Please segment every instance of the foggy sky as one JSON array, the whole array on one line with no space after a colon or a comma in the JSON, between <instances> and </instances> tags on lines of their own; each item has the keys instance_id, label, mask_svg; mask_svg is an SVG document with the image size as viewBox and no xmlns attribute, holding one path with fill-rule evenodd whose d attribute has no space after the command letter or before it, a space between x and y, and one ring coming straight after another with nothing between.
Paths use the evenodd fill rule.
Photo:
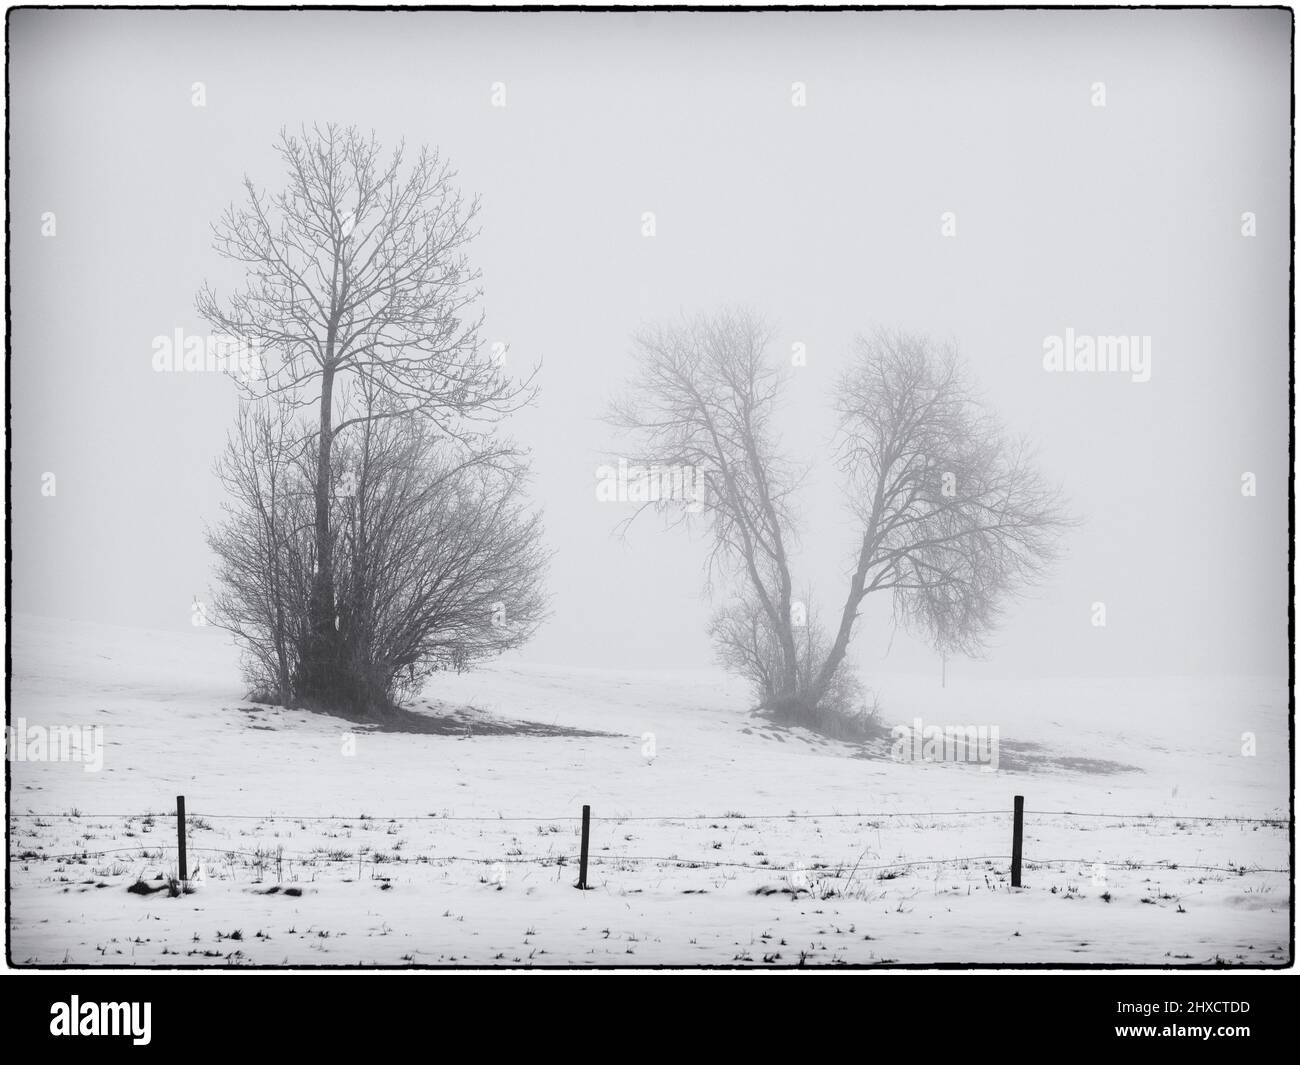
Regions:
<instances>
[{"instance_id":1,"label":"foggy sky","mask_svg":"<svg viewBox=\"0 0 1300 1065\"><path fill-rule=\"evenodd\" d=\"M993 409L1038 445L1039 464L1082 519L1052 577L1012 609L982 670L1006 674L1286 673L1290 14L1263 10L693 14L16 11L10 14L12 583L14 611L154 628L190 629L190 603L213 583L203 524L218 518L222 492L211 471L237 407L234 385L219 375L154 373L150 363L155 335L208 332L192 306L205 279L227 295L240 276L212 250L208 226L241 194L242 175L274 191L285 179L271 148L281 126L330 121L374 130L382 144L437 145L456 166L463 191L482 196L481 233L469 253L484 275L485 342L507 341L514 370L542 361L540 401L508 426L533 451L535 500L545 509L554 615L521 656L564 665L655 668L709 665L701 545L645 516L624 543L613 532L628 509L596 500L595 469L624 453L599 414L631 373L628 337L639 323L742 302L773 322L775 360L805 343L809 364L795 369L782 428L786 448L816 466L804 500L798 574L825 615L838 615L855 541L829 454L831 389L856 333L892 325L955 341ZM1151 378L1043 371L1043 342L1066 331L1151 337ZM939 670L934 652L891 626L888 601L866 609L852 653L865 672ZM57 237L41 236L42 212L56 213ZM790 105L794 81L807 84L807 107ZM57 496L41 496L41 473L56 473ZM492 83L505 83L507 107L491 107ZM1244 211L1256 213L1257 236L1240 235ZM640 235L644 211L656 213L656 237ZM956 237L941 235L942 213L956 213ZM1106 603L1107 627L1090 624L1095 601ZM208 106L191 106L191 84L202 81ZM1257 475L1257 497L1240 492L1245 471ZM1095 82L1105 83L1106 107L1091 104Z\"/></svg>"}]
</instances>

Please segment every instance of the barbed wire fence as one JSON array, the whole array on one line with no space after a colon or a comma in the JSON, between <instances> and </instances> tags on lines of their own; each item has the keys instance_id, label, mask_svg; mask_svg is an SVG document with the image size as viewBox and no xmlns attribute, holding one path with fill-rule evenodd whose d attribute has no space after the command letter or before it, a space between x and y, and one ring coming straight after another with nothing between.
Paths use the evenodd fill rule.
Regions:
<instances>
[{"instance_id":1,"label":"barbed wire fence","mask_svg":"<svg viewBox=\"0 0 1300 1065\"><path fill-rule=\"evenodd\" d=\"M132 813L89 813L77 809L55 812L9 812L10 821L32 821L39 827L60 820L151 822L175 818L178 842L93 849L83 848L61 853L28 850L10 854L10 861L80 861L120 854L134 854L145 860L157 860L169 852L177 855L181 881L188 881L187 855L213 854L230 860L241 858L257 863L344 864L364 865L367 849L285 853L282 846L275 850L193 846L188 835L222 821L290 822L302 825L319 822L355 825L413 822L561 824L580 821L582 840L579 853L485 856L434 853L412 856L370 854L373 865L462 863L492 866L527 865L562 867L578 865L577 887L587 889L587 865L652 864L692 869L732 869L795 874L851 868L850 883L858 873L879 875L910 868L1007 862L1013 887L1021 887L1021 864L1034 868L1071 865L1159 871L1183 870L1241 875L1248 873L1290 874L1290 869L1244 864L1211 865L1162 860L1152 863L1129 859L1041 858L1023 854L1023 817L1093 819L1123 822L1172 822L1183 827L1230 823L1289 831L1291 817L1257 817L1191 814L1118 813L1071 810L1024 810L1022 797L1016 795L1013 809L896 811L837 811L822 813L748 814L730 811L721 814L617 815L593 818L587 805L581 815L537 816L474 815L258 814L186 813L184 797L178 795L175 809ZM960 818L1008 817L1012 820L1011 853L952 856L862 865L863 854L845 861L783 864L744 862L674 855L606 854L589 852L590 822L608 826L629 823L706 823L714 827L729 823L787 822L855 819L868 825L893 819Z\"/></svg>"}]
</instances>

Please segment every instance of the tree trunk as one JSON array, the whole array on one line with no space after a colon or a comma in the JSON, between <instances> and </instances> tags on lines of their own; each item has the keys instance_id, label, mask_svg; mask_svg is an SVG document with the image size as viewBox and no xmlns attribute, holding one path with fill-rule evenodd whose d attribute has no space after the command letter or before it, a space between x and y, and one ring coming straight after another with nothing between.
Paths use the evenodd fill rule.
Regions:
<instances>
[{"instance_id":1,"label":"tree trunk","mask_svg":"<svg viewBox=\"0 0 1300 1065\"><path fill-rule=\"evenodd\" d=\"M275 647L277 658L277 671L278 693L281 704L288 707L292 698L288 665L288 658L283 609L277 588L275 593L276 597L275 620Z\"/></svg>"},{"instance_id":2,"label":"tree trunk","mask_svg":"<svg viewBox=\"0 0 1300 1065\"><path fill-rule=\"evenodd\" d=\"M322 373L317 473L315 489L315 530L316 568L313 580L310 607L310 638L302 667L302 691L312 702L330 704L337 701L335 606L332 546L330 524L330 485L331 471L333 370L328 364Z\"/></svg>"},{"instance_id":3,"label":"tree trunk","mask_svg":"<svg viewBox=\"0 0 1300 1065\"><path fill-rule=\"evenodd\" d=\"M809 686L805 696L814 708L825 695L831 681L845 656L858 610L865 595L864 589L874 534L875 521L873 520L873 529L864 539L857 566L852 579L849 592L845 602L835 640L819 673Z\"/></svg>"}]
</instances>

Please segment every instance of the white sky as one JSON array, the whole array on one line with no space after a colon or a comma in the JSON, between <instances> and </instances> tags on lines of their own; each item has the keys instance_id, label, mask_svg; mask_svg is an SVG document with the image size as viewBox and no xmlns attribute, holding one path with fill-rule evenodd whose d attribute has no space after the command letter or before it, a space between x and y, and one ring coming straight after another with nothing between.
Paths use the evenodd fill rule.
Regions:
<instances>
[{"instance_id":1,"label":"white sky","mask_svg":"<svg viewBox=\"0 0 1300 1065\"><path fill-rule=\"evenodd\" d=\"M383 142L439 145L484 204L473 257L484 273L488 340L508 340L515 366L544 359L541 401L510 428L534 449L536 499L546 509L555 614L524 657L572 665L640 667L709 665L700 547L648 520L623 544L611 534L625 510L595 501L595 468L620 452L596 416L630 371L627 337L639 321L744 301L777 323L776 358L805 342L810 365L795 371L784 438L795 455L821 461L807 498L800 579L813 581L826 614L837 613L852 544L827 456L829 391L855 332L886 323L954 339L1006 423L1038 441L1042 465L1085 519L1052 579L1012 612L983 671L1007 673L1286 673L1290 17L1285 11L662 14L127 12L25 10L10 13L13 606L18 611L158 628L189 628L190 603L212 580L202 525L216 517L221 493L211 470L236 406L233 387L221 376L155 374L149 364L155 335L203 331L192 301L205 278L228 292L236 277L211 249L207 226L240 194L243 173L273 190L284 180L270 148L281 125L331 121L373 128ZM1044 373L1042 338L1065 331L1151 336L1152 380ZM891 626L884 600L865 613L853 654L866 671L938 671L934 654ZM790 106L791 82L807 83L808 107ZM492 82L507 84L507 108L490 107ZM957 212L957 237L940 236L942 212ZM1241 212L1256 212L1258 236L1241 237ZM641 213L656 212L657 237L640 236ZM1241 497L1242 472L1257 474L1258 496ZM1106 602L1107 628L1090 625L1091 604ZM207 108L190 106L194 81L206 83ZM56 212L57 237L40 236L44 211ZM57 497L41 497L44 471L57 474ZM1092 83L1105 82L1106 107L1091 106Z\"/></svg>"}]
</instances>

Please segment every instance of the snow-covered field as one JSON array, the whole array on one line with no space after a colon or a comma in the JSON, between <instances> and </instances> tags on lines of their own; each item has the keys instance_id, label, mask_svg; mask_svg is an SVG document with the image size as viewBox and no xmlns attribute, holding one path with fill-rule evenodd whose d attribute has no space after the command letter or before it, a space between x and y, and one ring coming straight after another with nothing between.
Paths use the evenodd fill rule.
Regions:
<instances>
[{"instance_id":1,"label":"snow-covered field","mask_svg":"<svg viewBox=\"0 0 1300 1065\"><path fill-rule=\"evenodd\" d=\"M92 773L76 762L11 762L8 945L13 964L142 965L779 965L984 963L1277 964L1289 962L1289 799L1286 679L1046 681L938 686L933 679L873 677L888 722L998 726L1003 753L996 773L963 764L909 764L749 717L743 687L719 673L617 672L500 664L431 685L430 698L475 709L437 735L354 731L343 720L254 705L243 699L233 651L214 630L163 634L23 616L14 617L11 723L103 727L103 769ZM186 796L191 870L201 863L203 881L193 894L128 892L176 869L175 795ZM1026 796L1024 887L1009 887L1012 795ZM576 891L581 805L592 806L590 891ZM547 728L492 733L504 720ZM1242 756L1242 734L1255 734L1256 754ZM1199 821L1205 815L1279 821Z\"/></svg>"}]
</instances>

